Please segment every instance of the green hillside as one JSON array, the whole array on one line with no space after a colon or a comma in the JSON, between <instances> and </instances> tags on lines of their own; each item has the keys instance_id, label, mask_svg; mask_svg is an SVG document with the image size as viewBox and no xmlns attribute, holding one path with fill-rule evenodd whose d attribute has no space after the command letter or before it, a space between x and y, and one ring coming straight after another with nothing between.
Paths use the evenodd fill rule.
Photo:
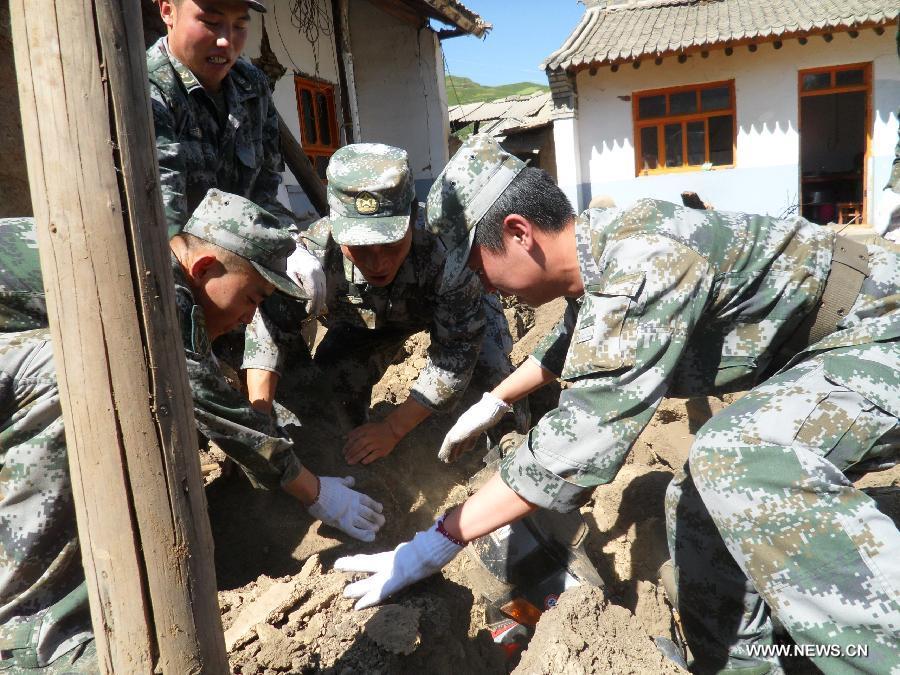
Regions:
<instances>
[{"instance_id":1,"label":"green hillside","mask_svg":"<svg viewBox=\"0 0 900 675\"><path fill-rule=\"evenodd\" d=\"M445 77L446 90L448 98L448 105L451 106L479 101L487 101L514 95L526 95L541 91L549 91L549 86L528 82L523 82L494 86L483 86L468 78L449 75Z\"/></svg>"}]
</instances>

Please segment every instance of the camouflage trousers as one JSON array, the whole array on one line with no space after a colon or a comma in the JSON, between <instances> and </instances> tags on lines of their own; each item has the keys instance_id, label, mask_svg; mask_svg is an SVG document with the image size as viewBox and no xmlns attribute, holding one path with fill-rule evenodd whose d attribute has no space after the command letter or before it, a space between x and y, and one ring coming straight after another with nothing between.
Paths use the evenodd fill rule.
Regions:
<instances>
[{"instance_id":1,"label":"camouflage trousers","mask_svg":"<svg viewBox=\"0 0 900 675\"><path fill-rule=\"evenodd\" d=\"M316 350L314 363L325 375L335 396L348 414L351 427L366 422L372 389L398 355L406 340L418 330L406 327L391 327L371 329L362 326L338 324L330 327ZM515 370L510 360L512 341L506 319L498 302L491 297L491 302L485 302L486 326L474 375L486 390L492 389ZM522 432L528 428L527 404L524 400L515 410L515 416L510 415L509 424L498 424L498 430L512 424Z\"/></svg>"},{"instance_id":2,"label":"camouflage trousers","mask_svg":"<svg viewBox=\"0 0 900 675\"><path fill-rule=\"evenodd\" d=\"M844 347L814 355L773 377L711 419L698 433L685 470L673 480L666 497L667 532L678 585L678 604L697 672L779 673L779 658L756 650L773 644L773 614L798 646L780 646L812 660L825 673L900 673L900 534L891 519L879 510L873 500L851 484L852 476L894 464L900 457L900 434L897 386L900 373L900 343L895 341Z\"/></svg>"},{"instance_id":3,"label":"camouflage trousers","mask_svg":"<svg viewBox=\"0 0 900 675\"><path fill-rule=\"evenodd\" d=\"M86 587L80 556L58 389L48 330L40 330L0 335L0 672L84 673L97 671Z\"/></svg>"}]
</instances>

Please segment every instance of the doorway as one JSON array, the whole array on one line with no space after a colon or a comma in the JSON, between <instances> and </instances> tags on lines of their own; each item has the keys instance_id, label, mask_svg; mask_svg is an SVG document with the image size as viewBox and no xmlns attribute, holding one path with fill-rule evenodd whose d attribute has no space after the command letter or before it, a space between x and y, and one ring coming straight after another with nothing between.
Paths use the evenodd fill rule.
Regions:
<instances>
[{"instance_id":1,"label":"doorway","mask_svg":"<svg viewBox=\"0 0 900 675\"><path fill-rule=\"evenodd\" d=\"M799 71L800 116L800 171L801 179L800 202L802 216L817 223L861 224L866 218L866 170L869 136L871 64L855 64Z\"/></svg>"}]
</instances>

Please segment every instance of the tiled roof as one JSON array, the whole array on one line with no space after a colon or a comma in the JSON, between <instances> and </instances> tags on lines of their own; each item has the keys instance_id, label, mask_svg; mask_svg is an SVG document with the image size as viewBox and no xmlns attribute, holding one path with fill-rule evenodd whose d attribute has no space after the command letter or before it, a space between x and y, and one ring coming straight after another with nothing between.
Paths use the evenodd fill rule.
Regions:
<instances>
[{"instance_id":1,"label":"tiled roof","mask_svg":"<svg viewBox=\"0 0 900 675\"><path fill-rule=\"evenodd\" d=\"M479 121L479 131L495 136L542 126L551 122L550 114L552 107L550 92L537 92L526 96L511 96L491 101L466 104L449 107L449 122L463 125Z\"/></svg>"},{"instance_id":2,"label":"tiled roof","mask_svg":"<svg viewBox=\"0 0 900 675\"><path fill-rule=\"evenodd\" d=\"M784 35L796 36L828 30L851 30L858 27L884 25L896 19L900 13L900 3L896 0L634 0L610 6L594 1L562 47L549 56L542 66L548 70L576 69L580 67L632 61L642 57L679 53L685 50L755 39L764 40Z\"/></svg>"},{"instance_id":3,"label":"tiled roof","mask_svg":"<svg viewBox=\"0 0 900 675\"><path fill-rule=\"evenodd\" d=\"M442 21L456 26L462 30L477 37L483 37L491 28L491 24L486 22L476 13L468 8L458 0L421 0L437 14L436 18Z\"/></svg>"}]
</instances>

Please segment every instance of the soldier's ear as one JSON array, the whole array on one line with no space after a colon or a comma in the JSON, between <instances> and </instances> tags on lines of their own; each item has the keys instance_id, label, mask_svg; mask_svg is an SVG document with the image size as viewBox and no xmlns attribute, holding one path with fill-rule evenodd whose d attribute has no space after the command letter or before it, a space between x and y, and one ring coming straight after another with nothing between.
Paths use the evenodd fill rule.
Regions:
<instances>
[{"instance_id":1,"label":"soldier's ear","mask_svg":"<svg viewBox=\"0 0 900 675\"><path fill-rule=\"evenodd\" d=\"M172 28L174 24L174 20L176 11L174 0L159 0L160 15L167 28Z\"/></svg>"},{"instance_id":2,"label":"soldier's ear","mask_svg":"<svg viewBox=\"0 0 900 675\"><path fill-rule=\"evenodd\" d=\"M213 255L207 253L199 256L191 263L190 269L190 273L193 280L198 283L202 283L210 279L221 275L224 268L218 259Z\"/></svg>"},{"instance_id":3,"label":"soldier's ear","mask_svg":"<svg viewBox=\"0 0 900 675\"><path fill-rule=\"evenodd\" d=\"M514 213L506 216L503 222L503 235L506 246L512 245L523 247L526 251L530 251L533 244L533 225L526 217Z\"/></svg>"}]
</instances>

